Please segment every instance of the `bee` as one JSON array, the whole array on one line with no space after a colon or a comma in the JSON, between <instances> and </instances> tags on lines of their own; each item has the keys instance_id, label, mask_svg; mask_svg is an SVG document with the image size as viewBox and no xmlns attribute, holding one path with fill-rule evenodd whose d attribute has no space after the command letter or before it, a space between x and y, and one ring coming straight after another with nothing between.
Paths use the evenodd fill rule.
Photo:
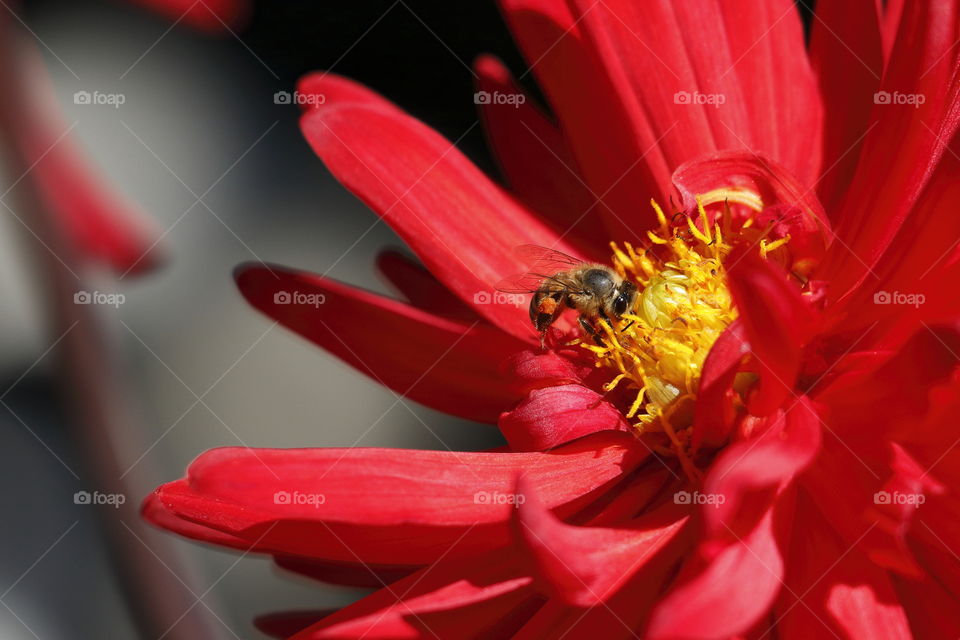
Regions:
<instances>
[{"instance_id":1,"label":"bee","mask_svg":"<svg viewBox=\"0 0 960 640\"><path fill-rule=\"evenodd\" d=\"M542 347L547 330L567 307L579 313L578 322L583 329L599 346L604 344L595 323L598 319L610 323L611 319L617 319L634 308L638 295L638 290L635 284L621 276L608 266L583 261L558 251L534 245L520 245L514 254L528 265L529 272L502 280L495 288L504 293L532 293L529 311L531 322L540 335Z\"/></svg>"}]
</instances>

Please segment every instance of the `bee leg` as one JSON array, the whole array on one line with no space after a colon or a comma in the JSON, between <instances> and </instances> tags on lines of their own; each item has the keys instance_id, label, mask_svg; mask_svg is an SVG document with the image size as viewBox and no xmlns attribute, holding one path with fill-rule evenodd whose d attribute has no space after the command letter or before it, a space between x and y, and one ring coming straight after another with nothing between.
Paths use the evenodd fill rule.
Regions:
<instances>
[{"instance_id":1,"label":"bee leg","mask_svg":"<svg viewBox=\"0 0 960 640\"><path fill-rule=\"evenodd\" d=\"M606 346L602 338L590 321L583 316L579 316L578 321L585 333L592 337L595 342L600 346Z\"/></svg>"}]
</instances>

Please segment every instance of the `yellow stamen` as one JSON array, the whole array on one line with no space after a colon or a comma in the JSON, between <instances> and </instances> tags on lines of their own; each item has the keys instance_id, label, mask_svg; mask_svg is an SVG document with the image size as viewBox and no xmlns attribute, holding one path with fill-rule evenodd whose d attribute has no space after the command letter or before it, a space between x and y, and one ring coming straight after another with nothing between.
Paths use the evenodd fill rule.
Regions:
<instances>
[{"instance_id":1,"label":"yellow stamen","mask_svg":"<svg viewBox=\"0 0 960 640\"><path fill-rule=\"evenodd\" d=\"M759 196L742 189L716 190L697 198L697 215L686 220L687 233L672 226L657 202L652 202L660 228L647 232L651 245L644 249L636 249L628 244L611 244L614 270L637 285L639 292L634 308L611 324L598 323L603 345L580 344L596 356L597 366L610 368L616 374L605 388L607 392L626 387L636 394L625 415L634 422L639 432L667 438L663 443L652 442L651 446L667 445L691 478L699 477L689 446L693 407L704 362L714 342L737 316L726 282L723 264L740 232L752 224L753 217L734 223L728 200L751 208L762 207ZM765 253L783 246L788 239L784 238L764 244ZM706 206L718 202L725 203L713 219Z\"/></svg>"}]
</instances>

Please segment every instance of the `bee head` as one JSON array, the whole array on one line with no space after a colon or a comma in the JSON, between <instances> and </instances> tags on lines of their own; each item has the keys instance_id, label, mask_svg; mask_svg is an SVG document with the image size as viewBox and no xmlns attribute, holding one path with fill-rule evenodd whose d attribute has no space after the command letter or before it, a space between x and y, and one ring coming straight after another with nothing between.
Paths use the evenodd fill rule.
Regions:
<instances>
[{"instance_id":1,"label":"bee head","mask_svg":"<svg viewBox=\"0 0 960 640\"><path fill-rule=\"evenodd\" d=\"M637 287L631 281L625 280L620 286L617 294L612 303L612 310L615 316L619 317L633 309L638 293Z\"/></svg>"}]
</instances>

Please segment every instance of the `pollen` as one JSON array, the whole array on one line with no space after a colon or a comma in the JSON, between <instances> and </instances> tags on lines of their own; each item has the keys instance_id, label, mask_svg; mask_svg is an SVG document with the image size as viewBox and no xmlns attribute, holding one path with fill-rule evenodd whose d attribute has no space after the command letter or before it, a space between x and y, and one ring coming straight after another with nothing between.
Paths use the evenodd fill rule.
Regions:
<instances>
[{"instance_id":1,"label":"pollen","mask_svg":"<svg viewBox=\"0 0 960 640\"><path fill-rule=\"evenodd\" d=\"M697 217L675 214L674 221L680 216L682 224L670 221L656 202L651 202L659 221L659 229L648 233L649 247L637 248L628 243L611 243L613 268L622 276L634 282L640 291L633 310L612 323L599 323L603 344L580 343L596 356L596 366L610 368L616 374L606 386L607 393L617 389L628 398L626 416L640 433L661 432L666 436L662 453L676 455L689 475L698 476L688 456L694 404L704 363L713 343L738 316L725 281L724 260L732 248L731 240L738 238L752 224L752 217L735 223L728 204L712 218L706 211L704 202L717 202L717 193L697 198ZM759 250L765 255L781 249L788 239L762 242ZM762 205L743 196L738 202L759 210Z\"/></svg>"}]
</instances>

